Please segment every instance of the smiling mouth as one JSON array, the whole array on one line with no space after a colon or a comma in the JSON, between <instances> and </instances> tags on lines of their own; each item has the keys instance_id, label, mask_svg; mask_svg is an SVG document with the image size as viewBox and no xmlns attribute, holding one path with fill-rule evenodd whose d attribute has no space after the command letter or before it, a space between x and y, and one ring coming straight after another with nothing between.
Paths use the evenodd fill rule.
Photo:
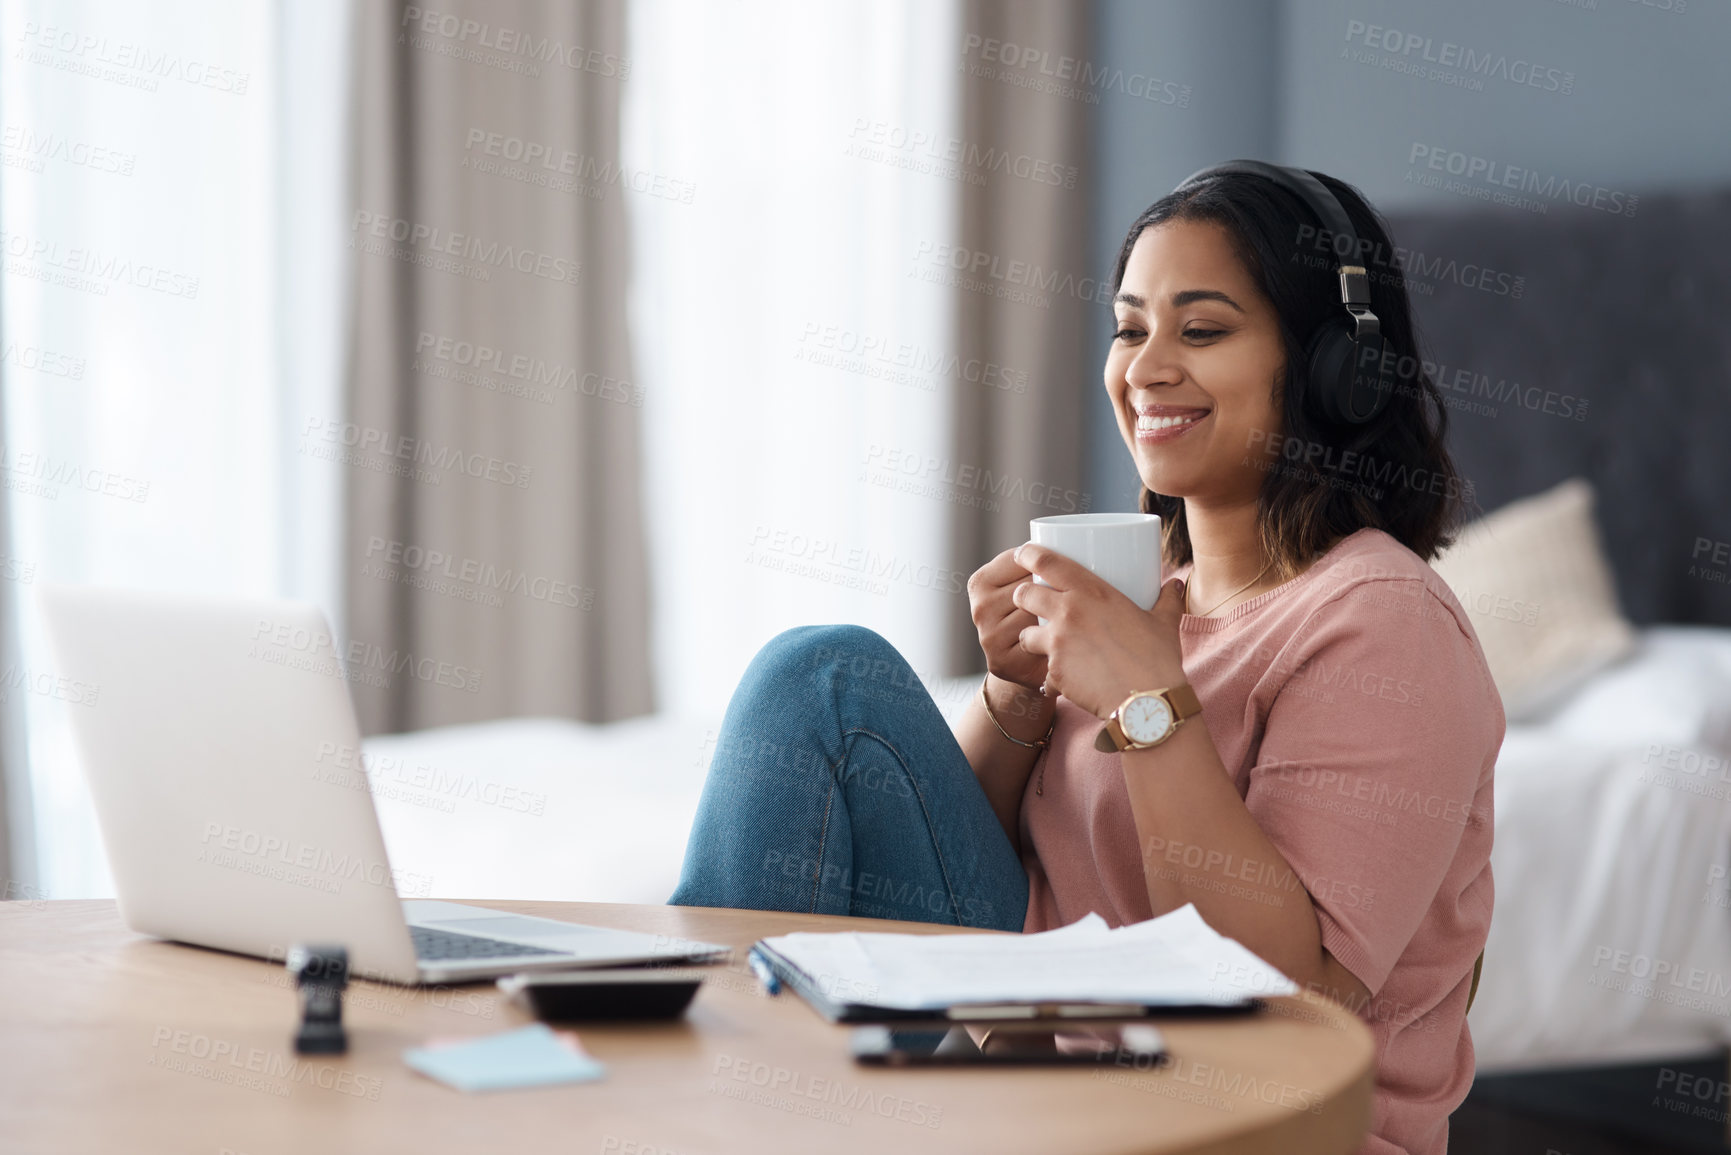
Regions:
<instances>
[{"instance_id":1,"label":"smiling mouth","mask_svg":"<svg viewBox=\"0 0 1731 1155\"><path fill-rule=\"evenodd\" d=\"M1179 413L1157 415L1137 414L1135 422L1135 435L1138 442L1155 443L1170 441L1188 431L1207 417L1211 410L1192 410Z\"/></svg>"}]
</instances>

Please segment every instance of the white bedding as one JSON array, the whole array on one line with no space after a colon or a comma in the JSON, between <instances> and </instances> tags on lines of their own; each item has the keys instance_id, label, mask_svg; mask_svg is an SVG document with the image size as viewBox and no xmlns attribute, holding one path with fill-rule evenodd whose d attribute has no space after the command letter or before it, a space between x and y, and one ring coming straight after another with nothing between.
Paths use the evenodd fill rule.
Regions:
<instances>
[{"instance_id":1,"label":"white bedding","mask_svg":"<svg viewBox=\"0 0 1731 1155\"><path fill-rule=\"evenodd\" d=\"M395 873L443 898L508 898L645 903L664 903L673 889L719 722L651 717L601 727L553 719L510 720L370 738L365 743L381 825Z\"/></svg>"},{"instance_id":2,"label":"white bedding","mask_svg":"<svg viewBox=\"0 0 1731 1155\"><path fill-rule=\"evenodd\" d=\"M1480 1070L1487 1072L1545 1065L1668 1057L1720 1049L1731 1039L1731 918L1722 870L1731 860L1731 772L1708 764L1731 753L1731 631L1682 627L1645 629L1635 654L1596 677L1540 724L1510 727L1497 765L1493 861L1495 909L1479 992L1469 1018ZM1672 972L1646 990L1635 973L1669 963Z\"/></svg>"},{"instance_id":3,"label":"white bedding","mask_svg":"<svg viewBox=\"0 0 1731 1155\"><path fill-rule=\"evenodd\" d=\"M1636 654L1599 675L1537 724L1510 726L1498 767L1495 850L1496 908L1480 989L1470 1018L1481 1071L1707 1052L1731 1040L1731 920L1724 875L1709 877L1710 867L1731 865L1731 771L1712 769L1704 759L1731 755L1731 631L1667 626L1644 631ZM375 795L393 863L406 889L452 898L522 898L659 903L672 892L720 719L656 717L600 727L547 719L511 720L368 739ZM1595 977L1629 985L1643 958L1668 962L1680 978L1651 995L1594 983ZM932 688L951 718L964 709L978 679L952 679ZM1684 750L1700 760L1684 773ZM1671 747L1679 769L1663 767Z\"/></svg>"}]
</instances>

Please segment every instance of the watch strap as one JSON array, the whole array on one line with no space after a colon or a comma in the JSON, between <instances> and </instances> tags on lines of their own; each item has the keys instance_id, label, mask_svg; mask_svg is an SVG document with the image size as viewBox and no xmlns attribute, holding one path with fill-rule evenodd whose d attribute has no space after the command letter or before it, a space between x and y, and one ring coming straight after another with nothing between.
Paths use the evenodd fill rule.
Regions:
<instances>
[{"instance_id":1,"label":"watch strap","mask_svg":"<svg viewBox=\"0 0 1731 1155\"><path fill-rule=\"evenodd\" d=\"M1108 753L1119 752L1129 743L1127 737L1123 732L1118 720L1116 710L1098 732L1094 745L1097 750Z\"/></svg>"},{"instance_id":2,"label":"watch strap","mask_svg":"<svg viewBox=\"0 0 1731 1155\"><path fill-rule=\"evenodd\" d=\"M1202 709L1200 701L1193 687L1186 682L1169 688L1162 692L1169 703L1173 707L1174 725L1180 723L1200 713Z\"/></svg>"}]
</instances>

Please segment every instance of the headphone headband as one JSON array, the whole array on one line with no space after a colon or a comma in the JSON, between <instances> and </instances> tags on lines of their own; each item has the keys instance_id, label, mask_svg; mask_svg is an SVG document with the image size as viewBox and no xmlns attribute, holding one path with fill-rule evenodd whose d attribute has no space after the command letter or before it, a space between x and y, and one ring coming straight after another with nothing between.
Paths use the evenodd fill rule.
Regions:
<instances>
[{"instance_id":1,"label":"headphone headband","mask_svg":"<svg viewBox=\"0 0 1731 1155\"><path fill-rule=\"evenodd\" d=\"M1199 170L1179 184L1180 190L1209 176L1236 173L1259 176L1278 184L1292 193L1307 205L1326 231L1350 242L1349 254L1356 258L1360 250L1356 233L1340 203L1311 171L1250 160L1236 160ZM1330 250L1336 254L1338 264L1339 248Z\"/></svg>"}]
</instances>

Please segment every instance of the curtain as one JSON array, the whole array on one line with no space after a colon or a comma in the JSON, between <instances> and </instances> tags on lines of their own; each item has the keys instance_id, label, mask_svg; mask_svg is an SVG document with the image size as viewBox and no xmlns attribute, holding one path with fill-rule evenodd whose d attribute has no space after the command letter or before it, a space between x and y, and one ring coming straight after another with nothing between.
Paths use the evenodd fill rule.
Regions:
<instances>
[{"instance_id":1,"label":"curtain","mask_svg":"<svg viewBox=\"0 0 1731 1155\"><path fill-rule=\"evenodd\" d=\"M623 0L589 0L575 5L469 0L437 7L360 4L356 57L355 210L348 239L356 261L356 303L345 418L307 426L316 451L350 465L346 518L347 662L364 731L383 732L532 713L605 721L650 710L645 552L639 484L640 390L634 384L625 327L627 175L617 165L620 96L632 64L623 51Z\"/></svg>"},{"instance_id":2,"label":"curtain","mask_svg":"<svg viewBox=\"0 0 1731 1155\"><path fill-rule=\"evenodd\" d=\"M658 699L669 712L719 718L752 655L780 629L843 621L871 627L895 644L923 677L940 674L944 623L967 619L966 575L948 566L947 510L980 495L950 460L950 393L972 387L950 341L949 289L927 279L924 255L954 240L957 185L984 176L980 159L960 152L956 97L961 22L955 0L903 0L871 4L770 0L727 6L704 0L631 0L632 70L624 112L633 253L631 320L642 386Z\"/></svg>"},{"instance_id":3,"label":"curtain","mask_svg":"<svg viewBox=\"0 0 1731 1155\"><path fill-rule=\"evenodd\" d=\"M308 417L337 415L345 314L347 101L343 91L352 15L344 0L296 0L214 5L204 0L85 0L73 7L47 0L0 0L7 55L0 79L5 138L0 141L0 235L5 241L0 351L4 429L0 465L7 538L1 549L0 616L0 753L13 838L11 876L26 892L80 899L114 893L73 735L72 718L118 688L71 700L54 691L60 669L32 592L46 583L113 585L230 597L291 598L335 606L337 490L347 469L307 454L300 434Z\"/></svg>"},{"instance_id":4,"label":"curtain","mask_svg":"<svg viewBox=\"0 0 1731 1155\"><path fill-rule=\"evenodd\" d=\"M931 255L928 265L953 285L954 340L965 363L985 367L978 385L953 391L953 460L986 480L990 501L953 506L950 546L953 568L969 573L1000 551L1027 540L1032 517L1091 511L1083 457L1087 404L1098 384L1109 289L1090 266L1091 115L1103 98L1112 99L1115 80L1092 59L1093 4L1018 0L965 0L960 69L962 138L968 148L993 158L994 179L962 185L960 218L955 249ZM979 669L982 661L972 621L964 614L946 622L947 662L956 674Z\"/></svg>"},{"instance_id":5,"label":"curtain","mask_svg":"<svg viewBox=\"0 0 1731 1155\"><path fill-rule=\"evenodd\" d=\"M26 713L22 694L0 694L0 901L40 897L25 734ZM34 566L13 554L8 501L0 500L0 672L9 682L11 673L22 665L17 587L34 579ZM6 445L5 405L0 401L0 446ZM0 368L0 399L7 388L4 371ZM0 343L5 340L5 327L0 324Z\"/></svg>"}]
</instances>

